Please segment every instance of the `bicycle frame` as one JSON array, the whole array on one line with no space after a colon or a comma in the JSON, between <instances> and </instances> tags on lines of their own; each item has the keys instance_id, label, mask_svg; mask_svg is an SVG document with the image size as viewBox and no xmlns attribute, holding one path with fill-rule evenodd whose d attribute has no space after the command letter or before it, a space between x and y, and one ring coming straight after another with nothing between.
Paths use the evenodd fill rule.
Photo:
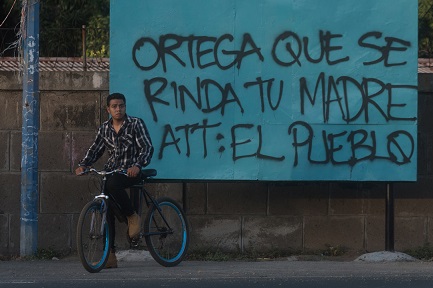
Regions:
<instances>
[{"instance_id":1,"label":"bicycle frame","mask_svg":"<svg viewBox=\"0 0 433 288\"><path fill-rule=\"evenodd\" d=\"M156 200L150 194L145 188L144 186L146 178L139 183L139 184L131 186L130 189L134 189L134 188L138 190L138 199L134 199L139 201L135 208L140 216L142 212L143 202L144 200L148 209L152 204L156 207L159 214L168 228L168 230L163 232L159 232L147 233L142 232L140 236L148 236L169 234L173 234L173 230L168 222ZM102 222L101 229L101 234L103 227L107 220L107 213L108 209L119 208L115 205L110 205L111 201L110 196L105 193L105 187L108 174L116 173L116 171L108 172L99 172L92 168L93 169L89 170L95 172L103 176L100 188L101 194L94 196L94 201L102 201L104 209ZM112 211L116 216L121 223L123 220L126 216L119 211ZM123 217L118 216L119 212ZM131 194L131 200L133 198ZM154 224L157 225L157 223Z\"/></svg>"},{"instance_id":2,"label":"bicycle frame","mask_svg":"<svg viewBox=\"0 0 433 288\"><path fill-rule=\"evenodd\" d=\"M148 179L156 175L156 169L143 169L139 183L130 187L130 199L137 213L142 216L146 212L145 220L141 224L139 236L131 238L127 232L127 238L131 246L139 247L140 239L144 238L148 250L154 259L164 267L171 267L178 265L183 259L188 248L189 241L188 222L182 209L174 200L168 197L162 197L157 199L151 195L144 186ZM93 201L87 203L80 214L77 230L77 242L80 259L85 269L92 273L102 270L108 258L108 245L112 245L114 240L111 228L115 217L121 222L127 222L127 216L123 214L121 208L106 190L106 184L110 174L115 173L125 174L124 170L108 171L100 171L90 168L81 174L91 172L100 175L100 193L94 197ZM149 211L142 211L145 204Z\"/></svg>"},{"instance_id":3,"label":"bicycle frame","mask_svg":"<svg viewBox=\"0 0 433 288\"><path fill-rule=\"evenodd\" d=\"M171 231L173 231L168 222L156 200L150 194L143 185L144 185L145 181L144 179L139 185L134 185L133 188L137 189L138 195L138 203L139 201L138 207L136 207L137 210L140 214L142 211L143 201L145 201L146 205L148 208L152 205L154 205L157 209L159 214L169 229L168 231L156 233L157 232L151 233L143 233L143 236L162 235L166 234L170 234L174 233Z\"/></svg>"}]
</instances>

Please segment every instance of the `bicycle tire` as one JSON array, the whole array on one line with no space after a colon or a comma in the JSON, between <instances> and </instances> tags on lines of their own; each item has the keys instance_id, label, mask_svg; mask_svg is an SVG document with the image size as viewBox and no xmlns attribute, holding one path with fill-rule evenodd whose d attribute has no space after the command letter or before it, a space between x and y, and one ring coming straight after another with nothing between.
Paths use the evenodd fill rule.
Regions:
<instances>
[{"instance_id":1,"label":"bicycle tire","mask_svg":"<svg viewBox=\"0 0 433 288\"><path fill-rule=\"evenodd\" d=\"M103 212L105 208L106 202L102 201L92 201L85 205L80 214L77 227L77 249L80 260L83 266L88 272L93 273L98 272L104 268L108 260L112 240L110 236L111 228L109 221L105 221L103 229L101 229L102 224Z\"/></svg>"},{"instance_id":2,"label":"bicycle tire","mask_svg":"<svg viewBox=\"0 0 433 288\"><path fill-rule=\"evenodd\" d=\"M158 207L152 204L147 212L144 224L144 235L148 250L156 262L165 267L172 267L178 265L183 259L187 252L189 244L189 226L182 208L173 200L166 197L161 197L163 198L157 199ZM163 220L158 210L160 210L164 216L173 232L169 234L169 229Z\"/></svg>"}]
</instances>

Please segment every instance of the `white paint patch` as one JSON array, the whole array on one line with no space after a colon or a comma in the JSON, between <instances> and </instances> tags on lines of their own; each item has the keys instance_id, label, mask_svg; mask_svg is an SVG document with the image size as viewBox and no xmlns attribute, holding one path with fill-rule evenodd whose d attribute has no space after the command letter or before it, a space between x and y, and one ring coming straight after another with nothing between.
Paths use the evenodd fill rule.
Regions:
<instances>
[{"instance_id":1,"label":"white paint patch","mask_svg":"<svg viewBox=\"0 0 433 288\"><path fill-rule=\"evenodd\" d=\"M93 83L93 88L100 88L102 85L103 79L98 73L94 73L93 76L92 85Z\"/></svg>"}]
</instances>

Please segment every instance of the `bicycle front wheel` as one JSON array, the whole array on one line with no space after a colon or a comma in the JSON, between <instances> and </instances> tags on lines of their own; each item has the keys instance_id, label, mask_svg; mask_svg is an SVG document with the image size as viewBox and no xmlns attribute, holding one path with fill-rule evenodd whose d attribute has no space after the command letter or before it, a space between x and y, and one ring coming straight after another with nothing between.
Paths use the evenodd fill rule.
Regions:
<instances>
[{"instance_id":1,"label":"bicycle front wheel","mask_svg":"<svg viewBox=\"0 0 433 288\"><path fill-rule=\"evenodd\" d=\"M149 252L156 261L163 266L168 267L176 266L182 261L186 254L189 243L189 229L187 221L183 211L175 201L169 198L164 197L157 200L158 206L151 205L145 219L144 228L145 239Z\"/></svg>"},{"instance_id":2,"label":"bicycle front wheel","mask_svg":"<svg viewBox=\"0 0 433 288\"><path fill-rule=\"evenodd\" d=\"M93 273L98 272L105 267L106 261L107 263L112 240L110 236L110 232L111 228L108 219L104 219L105 209L107 209L105 201L93 201L86 204L81 213L78 221L77 230L77 248L80 259L83 266L87 271Z\"/></svg>"}]
</instances>

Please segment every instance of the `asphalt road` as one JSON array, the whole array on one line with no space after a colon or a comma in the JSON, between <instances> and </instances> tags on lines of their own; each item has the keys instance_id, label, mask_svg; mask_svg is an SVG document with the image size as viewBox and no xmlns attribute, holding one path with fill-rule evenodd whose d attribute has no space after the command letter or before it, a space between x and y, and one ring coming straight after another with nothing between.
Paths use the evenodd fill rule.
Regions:
<instances>
[{"instance_id":1,"label":"asphalt road","mask_svg":"<svg viewBox=\"0 0 433 288\"><path fill-rule=\"evenodd\" d=\"M92 274L85 271L78 259L73 258L64 260L34 261L0 261L0 287L24 287L28 288L39 287L49 288L90 287L118 288L125 287L131 288L140 287L260 287L292 287L296 288L311 287L327 287L331 288L348 287L352 288L363 287L379 287L406 288L410 287L427 288L433 287L433 262L395 262L371 263L348 261L291 261L285 260L277 261L239 262L214 262L184 261L179 266L171 268L162 267L152 260L119 262L119 268L103 270L99 273Z\"/></svg>"}]
</instances>

